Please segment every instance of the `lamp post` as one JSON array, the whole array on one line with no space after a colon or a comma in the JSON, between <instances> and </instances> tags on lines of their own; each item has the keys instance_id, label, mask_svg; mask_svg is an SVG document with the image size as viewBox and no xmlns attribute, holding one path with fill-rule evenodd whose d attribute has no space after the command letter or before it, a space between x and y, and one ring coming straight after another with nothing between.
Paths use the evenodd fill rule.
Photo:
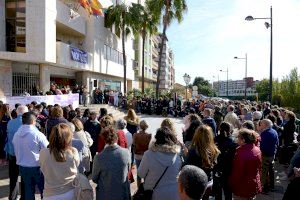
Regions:
<instances>
[{"instance_id":1,"label":"lamp post","mask_svg":"<svg viewBox=\"0 0 300 200\"><path fill-rule=\"evenodd\" d=\"M220 70L220 72L226 72L227 74L227 82L226 86L227 92L226 90L227 99L229 95L228 94L228 67L227 70Z\"/></svg>"},{"instance_id":2,"label":"lamp post","mask_svg":"<svg viewBox=\"0 0 300 200\"><path fill-rule=\"evenodd\" d=\"M258 19L265 19L270 20L270 24L269 22L265 22L265 25L267 29L270 28L270 69L269 86L269 98L270 104L272 101L272 75L273 53L273 32L272 27L273 29L272 9L272 5L270 8L270 17L266 18L255 18L252 16L247 16L244 20L251 21Z\"/></svg>"},{"instance_id":3,"label":"lamp post","mask_svg":"<svg viewBox=\"0 0 300 200\"><path fill-rule=\"evenodd\" d=\"M244 91L244 97L246 101L247 99L247 53L246 53L244 58L240 57L234 57L234 59L241 59L245 60L245 78L244 82L245 86Z\"/></svg>"},{"instance_id":4,"label":"lamp post","mask_svg":"<svg viewBox=\"0 0 300 200\"><path fill-rule=\"evenodd\" d=\"M186 101L188 99L187 96L187 92L188 84L190 83L191 79L190 74L189 76L186 72L183 77L186 84Z\"/></svg>"}]
</instances>

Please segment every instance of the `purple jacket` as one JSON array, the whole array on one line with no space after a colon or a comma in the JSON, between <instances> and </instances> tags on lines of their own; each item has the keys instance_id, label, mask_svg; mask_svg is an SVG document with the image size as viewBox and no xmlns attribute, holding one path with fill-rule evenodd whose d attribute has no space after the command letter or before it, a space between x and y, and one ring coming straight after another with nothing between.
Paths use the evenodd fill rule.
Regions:
<instances>
[{"instance_id":1,"label":"purple jacket","mask_svg":"<svg viewBox=\"0 0 300 200\"><path fill-rule=\"evenodd\" d=\"M53 127L60 123L68 123L68 122L65 118L61 117L56 118L58 117L54 118L49 118L46 122L46 135L48 140L52 129L52 127Z\"/></svg>"}]
</instances>

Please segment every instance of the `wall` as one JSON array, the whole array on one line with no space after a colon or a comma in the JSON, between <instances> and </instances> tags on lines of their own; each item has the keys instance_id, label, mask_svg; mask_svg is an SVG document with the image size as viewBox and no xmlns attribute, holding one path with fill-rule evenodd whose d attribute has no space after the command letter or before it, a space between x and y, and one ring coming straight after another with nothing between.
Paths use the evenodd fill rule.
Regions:
<instances>
[{"instance_id":1,"label":"wall","mask_svg":"<svg viewBox=\"0 0 300 200\"><path fill-rule=\"evenodd\" d=\"M56 62L56 26L55 22L56 16L56 1L52 0L27 0L26 3L26 53L8 52L0 51L0 59L7 60L27 62L33 62L37 63L44 62ZM0 1L3 2L3 0Z\"/></svg>"},{"instance_id":2,"label":"wall","mask_svg":"<svg viewBox=\"0 0 300 200\"><path fill-rule=\"evenodd\" d=\"M11 62L7 61L4 61L0 60L0 95L0 99L2 99L6 96L12 96L12 69Z\"/></svg>"},{"instance_id":3,"label":"wall","mask_svg":"<svg viewBox=\"0 0 300 200\"><path fill-rule=\"evenodd\" d=\"M5 51L6 47L6 37L5 39L6 34L6 30L5 15L5 1L0 1L0 51Z\"/></svg>"}]
</instances>

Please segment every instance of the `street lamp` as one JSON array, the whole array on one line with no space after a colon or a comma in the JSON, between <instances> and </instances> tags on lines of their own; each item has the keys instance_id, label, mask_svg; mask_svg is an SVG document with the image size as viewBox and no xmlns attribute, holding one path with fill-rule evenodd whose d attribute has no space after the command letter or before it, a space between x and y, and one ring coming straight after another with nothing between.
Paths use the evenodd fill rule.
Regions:
<instances>
[{"instance_id":1,"label":"street lamp","mask_svg":"<svg viewBox=\"0 0 300 200\"><path fill-rule=\"evenodd\" d=\"M219 73L217 77L218 78L217 87L217 98L219 95L220 88L219 83ZM213 78L216 78L214 75Z\"/></svg>"},{"instance_id":2,"label":"street lamp","mask_svg":"<svg viewBox=\"0 0 300 200\"><path fill-rule=\"evenodd\" d=\"M228 93L228 67L227 70L220 70L220 72L226 72L227 74L227 85L226 83L227 87L226 85L227 91L226 92L227 98L229 96Z\"/></svg>"},{"instance_id":3,"label":"street lamp","mask_svg":"<svg viewBox=\"0 0 300 200\"><path fill-rule=\"evenodd\" d=\"M270 8L270 17L266 18L255 18L251 16L247 16L244 20L251 21L258 19L265 19L270 20L270 24L269 22L265 22L265 25L267 29L270 28L270 70L269 87L269 98L270 104L272 101L272 67L273 49L273 32L272 27L273 29L272 16L272 5Z\"/></svg>"},{"instance_id":4,"label":"street lamp","mask_svg":"<svg viewBox=\"0 0 300 200\"><path fill-rule=\"evenodd\" d=\"M183 77L186 84L186 101L188 99L187 96L187 92L188 84L190 83L191 79L190 74L189 76L186 72Z\"/></svg>"},{"instance_id":5,"label":"street lamp","mask_svg":"<svg viewBox=\"0 0 300 200\"><path fill-rule=\"evenodd\" d=\"M244 97L246 101L247 99L247 53L246 53L244 58L236 57L233 58L236 59L244 59L245 61L245 78L244 82L245 86L244 91Z\"/></svg>"}]
</instances>

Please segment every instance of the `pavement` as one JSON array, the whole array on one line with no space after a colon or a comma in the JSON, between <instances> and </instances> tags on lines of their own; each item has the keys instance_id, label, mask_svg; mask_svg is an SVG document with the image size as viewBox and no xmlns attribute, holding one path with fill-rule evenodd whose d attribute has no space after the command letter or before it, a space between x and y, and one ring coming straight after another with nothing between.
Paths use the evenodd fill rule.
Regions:
<instances>
[{"instance_id":1,"label":"pavement","mask_svg":"<svg viewBox=\"0 0 300 200\"><path fill-rule=\"evenodd\" d=\"M283 180L283 173L286 169L286 166L284 166L276 162L275 167L275 175L276 179L275 186L275 190L271 192L266 195L262 194L257 195L257 200L281 200L283 196L285 190L287 186L288 182L287 180ZM8 199L9 189L8 166L0 166L0 200L4 200ZM162 117L153 115L138 115L140 116L142 120L146 120L149 126L148 132L153 134L152 135L154 136L157 129L158 127L159 129L161 122L166 118ZM178 139L182 141L182 137L181 132L183 126L181 118L171 118L171 119L174 123L178 138ZM134 194L137 188L136 186L136 182L135 182L131 184L131 188L132 194ZM116 112L111 107L108 113L111 111ZM136 176L136 169L134 169L134 176ZM39 195L36 195L36 199L40 199ZM121 114L115 113L113 114L122 116ZM92 185L95 188L96 185L93 182ZM98 107L93 108L96 110L98 108Z\"/></svg>"}]
</instances>

